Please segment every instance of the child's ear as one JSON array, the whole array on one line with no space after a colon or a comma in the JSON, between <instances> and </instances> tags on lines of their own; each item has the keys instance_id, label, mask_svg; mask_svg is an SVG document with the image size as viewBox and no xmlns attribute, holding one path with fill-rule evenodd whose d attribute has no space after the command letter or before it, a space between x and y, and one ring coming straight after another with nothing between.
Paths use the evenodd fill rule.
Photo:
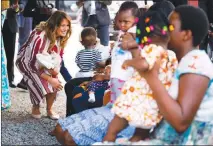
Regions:
<instances>
[{"instance_id":1,"label":"child's ear","mask_svg":"<svg viewBox=\"0 0 213 146\"><path fill-rule=\"evenodd\" d=\"M185 29L184 34L183 40L186 41L193 39L192 38L192 34L191 30L186 30Z\"/></svg>"}]
</instances>

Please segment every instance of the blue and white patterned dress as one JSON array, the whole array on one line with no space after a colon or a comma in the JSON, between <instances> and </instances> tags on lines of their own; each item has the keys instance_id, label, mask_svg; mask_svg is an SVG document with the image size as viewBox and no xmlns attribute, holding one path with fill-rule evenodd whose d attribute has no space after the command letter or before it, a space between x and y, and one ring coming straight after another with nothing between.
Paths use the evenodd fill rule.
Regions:
<instances>
[{"instance_id":1,"label":"blue and white patterned dress","mask_svg":"<svg viewBox=\"0 0 213 146\"><path fill-rule=\"evenodd\" d=\"M0 31L1 35L1 88L2 86L1 91L1 96L2 94L1 101L2 99L1 104L1 109L3 110L9 108L11 105L10 94L9 89L9 85L7 73L6 58L4 47L2 34ZM2 22L1 24L3 25L6 15L6 10L4 10L3 12L2 10L1 17Z\"/></svg>"},{"instance_id":2,"label":"blue and white patterned dress","mask_svg":"<svg viewBox=\"0 0 213 146\"><path fill-rule=\"evenodd\" d=\"M182 133L178 133L167 121L163 120L158 127L154 130L154 134L152 136L149 140L132 143L129 142L124 139L117 139L116 143L95 143L99 145L99 144L128 145L173 145L171 144L180 145L213 145L213 65L205 52L200 50L193 50L184 56L181 60L173 78L172 84L169 90L169 94L170 94L172 98L177 99L178 95L179 81L180 76L187 73L196 74L204 76L210 79L209 85L204 97L196 114L193 121L186 131ZM199 87L196 88L199 90Z\"/></svg>"},{"instance_id":3,"label":"blue and white patterned dress","mask_svg":"<svg viewBox=\"0 0 213 146\"><path fill-rule=\"evenodd\" d=\"M76 144L79 145L90 145L94 143L102 140L106 134L108 127L109 123L110 123L114 116L115 115L110 112L111 107L109 106L105 106L103 107L86 110L77 114L72 115L64 119L60 119L58 122L62 128L64 130L68 130L68 131L73 138ZM128 137L129 139L134 134L135 128L129 126L118 134L118 138Z\"/></svg>"}]
</instances>

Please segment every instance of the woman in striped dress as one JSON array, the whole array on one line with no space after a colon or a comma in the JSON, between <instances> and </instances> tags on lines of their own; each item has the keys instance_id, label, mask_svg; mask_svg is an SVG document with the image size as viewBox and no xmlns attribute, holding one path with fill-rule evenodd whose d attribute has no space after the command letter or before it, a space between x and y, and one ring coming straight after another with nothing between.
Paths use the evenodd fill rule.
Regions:
<instances>
[{"instance_id":1,"label":"woman in striped dress","mask_svg":"<svg viewBox=\"0 0 213 146\"><path fill-rule=\"evenodd\" d=\"M41 114L39 109L39 105L42 100L46 97L47 109L47 116L53 119L57 119L60 117L52 111L52 106L54 101L56 97L56 93L63 88L57 76L53 76L45 73L43 69L39 68L36 59L36 55L39 53L49 53L49 54L53 52L57 53L62 57L63 52L63 48L64 48L71 34L71 21L69 16L65 13L61 11L57 11L45 22L41 22L32 32L25 44L21 48L18 53L16 64L19 69L24 76L24 80L27 86L30 93L30 98L33 105L32 110L32 116L35 118L41 118ZM50 72L54 72L54 68L48 71Z\"/></svg>"}]
</instances>

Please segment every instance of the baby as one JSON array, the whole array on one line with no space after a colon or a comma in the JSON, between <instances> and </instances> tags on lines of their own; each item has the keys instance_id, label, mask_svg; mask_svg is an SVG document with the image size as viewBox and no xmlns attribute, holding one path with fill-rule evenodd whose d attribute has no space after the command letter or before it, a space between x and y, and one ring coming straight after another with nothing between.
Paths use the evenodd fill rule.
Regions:
<instances>
[{"instance_id":1,"label":"baby","mask_svg":"<svg viewBox=\"0 0 213 146\"><path fill-rule=\"evenodd\" d=\"M102 88L106 90L109 88L109 81L110 77L111 67L112 66L108 65L104 68L104 72L102 73L99 72L99 73L93 76L93 80L89 82L85 82L80 85L80 87L81 87L86 91L88 91L89 97L88 102L94 103L96 101L95 96L95 91L98 89ZM74 98L77 98L82 96L82 93L80 93L76 95L75 94Z\"/></svg>"},{"instance_id":2,"label":"baby","mask_svg":"<svg viewBox=\"0 0 213 146\"><path fill-rule=\"evenodd\" d=\"M95 94L94 94L97 89L104 88L106 91L109 87L109 81L111 69L111 66L109 65L105 67L104 72L105 73L95 75L93 78L93 81L90 82L87 87L88 87L89 98L88 101L92 103L95 102Z\"/></svg>"},{"instance_id":3,"label":"baby","mask_svg":"<svg viewBox=\"0 0 213 146\"><path fill-rule=\"evenodd\" d=\"M131 79L127 80L123 86L121 95L118 97L113 106L112 111L116 115L110 124L108 131L103 141L115 141L117 134L122 130L128 126L128 124L132 125L137 127L134 136L129 141L138 141L144 138L143 134L148 132L161 121L162 117L159 111L156 101L155 101L151 90L145 79L135 69L135 71ZM130 60L126 60L123 64L123 68L131 67L135 68L140 65L141 67L140 71L146 71L151 70L157 61L160 60L159 78L164 86L168 90L171 84L172 77L175 70L178 64L175 53L167 49L169 38L169 31L174 29L172 25L170 25L166 16L160 11L150 11L146 12L144 16L140 17L139 21L137 25L137 34L136 41L139 45L140 50L140 56Z\"/></svg>"},{"instance_id":4,"label":"baby","mask_svg":"<svg viewBox=\"0 0 213 146\"><path fill-rule=\"evenodd\" d=\"M103 65L101 61L101 53L96 49L97 40L96 42L97 36L97 34L94 28L90 27L87 27L83 29L81 33L81 44L83 45L85 49L79 51L76 56L75 61L77 65L80 69L80 71L76 74L76 78L81 78L92 77L94 74L94 69L98 67L96 66L101 66Z\"/></svg>"}]
</instances>

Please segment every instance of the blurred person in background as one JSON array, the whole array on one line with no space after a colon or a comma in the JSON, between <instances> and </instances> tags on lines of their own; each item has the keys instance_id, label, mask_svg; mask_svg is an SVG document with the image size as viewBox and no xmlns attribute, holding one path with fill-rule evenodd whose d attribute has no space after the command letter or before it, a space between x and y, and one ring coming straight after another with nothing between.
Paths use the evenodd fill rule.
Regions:
<instances>
[{"instance_id":1,"label":"blurred person in background","mask_svg":"<svg viewBox=\"0 0 213 146\"><path fill-rule=\"evenodd\" d=\"M27 2L29 1L27 0L19 0L19 5L20 11L17 16L19 29L19 33L18 36L19 34L18 45L18 49L20 49L27 40L29 36L31 31L32 31L32 17L24 17L23 15L23 11L25 7ZM27 88L25 84L23 78L17 85L17 87L27 90Z\"/></svg>"},{"instance_id":2,"label":"blurred person in background","mask_svg":"<svg viewBox=\"0 0 213 146\"><path fill-rule=\"evenodd\" d=\"M188 4L188 0L167 0L169 1L176 7L178 7L180 5ZM153 0L153 2L160 2L165 0Z\"/></svg>"},{"instance_id":3,"label":"blurred person in background","mask_svg":"<svg viewBox=\"0 0 213 146\"><path fill-rule=\"evenodd\" d=\"M3 36L3 41L6 55L7 59L7 70L9 82L9 86L13 88L15 88L16 87L13 82L14 80L14 60L15 48L16 38L16 34L18 31L18 24L16 18L16 16L19 11L19 9L18 0L10 0L10 6L7 10L5 20L3 24L2 32Z\"/></svg>"},{"instance_id":4,"label":"blurred person in background","mask_svg":"<svg viewBox=\"0 0 213 146\"><path fill-rule=\"evenodd\" d=\"M210 24L209 33L204 39L200 45L200 49L202 50L206 50L204 51L209 52L207 51L208 47L208 43L209 45L211 53L210 51L209 56L210 56L212 61L213 61L213 0L198 0L198 6L205 11L206 14L208 18Z\"/></svg>"},{"instance_id":5,"label":"blurred person in background","mask_svg":"<svg viewBox=\"0 0 213 146\"><path fill-rule=\"evenodd\" d=\"M109 26L111 21L110 18L109 12L107 6L108 4L109 6L112 2L112 0L104 0L91 1L83 0L78 0L76 3L79 7L83 6L82 17L82 26L85 27L92 27L96 29L98 34L98 38L99 38L102 45L107 46L109 45Z\"/></svg>"}]
</instances>

